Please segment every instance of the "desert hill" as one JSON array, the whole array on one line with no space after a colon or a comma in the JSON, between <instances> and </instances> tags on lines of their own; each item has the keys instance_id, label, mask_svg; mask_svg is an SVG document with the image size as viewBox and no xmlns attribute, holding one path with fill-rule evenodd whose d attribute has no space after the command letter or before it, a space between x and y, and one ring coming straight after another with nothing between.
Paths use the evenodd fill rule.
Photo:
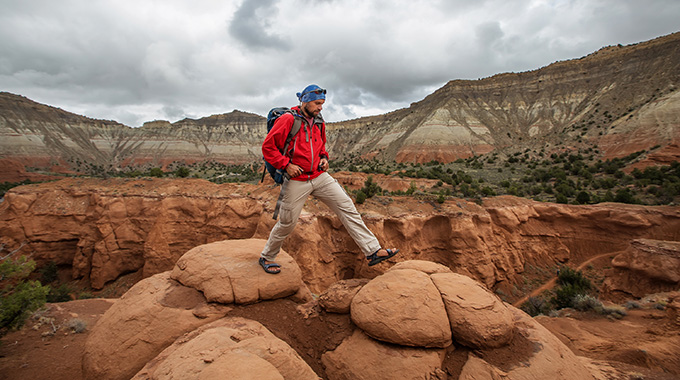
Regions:
<instances>
[{"instance_id":1,"label":"desert hill","mask_svg":"<svg viewBox=\"0 0 680 380\"><path fill-rule=\"evenodd\" d=\"M651 150L647 158L650 164L667 163L678 160L680 92L675 91L680 83L680 32L645 42L627 46L609 46L583 58L556 63L530 72L501 74L478 80L454 80L421 101L387 114L328 124L329 150L333 157L354 157L375 158L400 162L447 162L491 152L507 155L517 152L551 152L596 147L603 158L621 157L641 150ZM261 142L266 132L265 117L239 111L197 119L187 119L172 123L165 121L148 122L142 128L131 128L112 121L94 120L34 102L24 97L0 92L0 158L12 160L32 169L99 174L127 167L166 166L173 162L188 164L198 162L245 163L259 160Z\"/></svg>"}]
</instances>

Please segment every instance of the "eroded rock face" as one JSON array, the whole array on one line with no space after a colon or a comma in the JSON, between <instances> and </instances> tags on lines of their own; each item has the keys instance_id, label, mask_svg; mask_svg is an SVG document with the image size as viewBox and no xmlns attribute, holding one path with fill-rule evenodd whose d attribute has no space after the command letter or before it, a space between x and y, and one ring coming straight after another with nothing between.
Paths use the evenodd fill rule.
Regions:
<instances>
[{"instance_id":1,"label":"eroded rock face","mask_svg":"<svg viewBox=\"0 0 680 380\"><path fill-rule=\"evenodd\" d=\"M137 272L146 277L172 269L179 258L190 249L207 243L232 239L266 238L275 222L271 217L279 189L265 185L232 184L218 185L201 180L141 179L67 179L56 182L17 187L9 191L0 206L0 240L7 250L19 249L19 253L30 252L40 267L52 261L62 267L70 267L74 279L89 279L92 288L99 289L126 273ZM368 226L385 246L396 246L402 250L390 263L414 259L439 263L477 280L488 286L519 283L526 264L546 266L562 263L577 264L595 255L626 250L632 239L680 240L680 214L675 206L652 207L617 204L578 206L543 203L514 197L505 196L485 199L483 206L463 200L450 200L436 207L404 197L394 197L386 206L358 205ZM382 273L388 266L368 267L359 250L335 215L319 202L309 199L296 228L282 247L297 263L310 290L319 294L341 278L372 278Z\"/></svg>"},{"instance_id":2,"label":"eroded rock face","mask_svg":"<svg viewBox=\"0 0 680 380\"><path fill-rule=\"evenodd\" d=\"M276 337L258 322L242 318L225 318L201 327L180 338L162 352L132 378L139 380L185 379L255 379L318 380L318 376L290 346Z\"/></svg>"},{"instance_id":3,"label":"eroded rock face","mask_svg":"<svg viewBox=\"0 0 680 380\"><path fill-rule=\"evenodd\" d=\"M506 73L478 80L453 80L419 102L387 114L327 124L328 148L334 158L345 154L405 162L448 162L510 147L534 150L556 150L559 145L578 147L597 145L608 159L659 146L650 160L660 162L678 158L680 96L677 91L680 55L677 48L680 34L676 33L639 44L604 48L588 56L521 73ZM0 155L20 161L28 166L29 161L42 161L39 167L46 168L55 158L75 170L88 168L80 162L113 169L132 164L152 163L159 167L175 161L189 163L210 160L228 163L253 162L253 152L259 150L266 132L266 119L262 116L236 111L195 120L185 119L172 124L162 121L150 122L139 128L130 128L115 122L89 119L56 108L38 104L20 96L0 92Z\"/></svg>"},{"instance_id":4,"label":"eroded rock face","mask_svg":"<svg viewBox=\"0 0 680 380\"><path fill-rule=\"evenodd\" d=\"M627 249L615 256L612 262L613 268L608 271L604 286L604 292L614 295L623 294L639 298L647 294L675 290L680 286L680 243L676 241L664 241L645 239L638 239L631 241Z\"/></svg>"}]
</instances>

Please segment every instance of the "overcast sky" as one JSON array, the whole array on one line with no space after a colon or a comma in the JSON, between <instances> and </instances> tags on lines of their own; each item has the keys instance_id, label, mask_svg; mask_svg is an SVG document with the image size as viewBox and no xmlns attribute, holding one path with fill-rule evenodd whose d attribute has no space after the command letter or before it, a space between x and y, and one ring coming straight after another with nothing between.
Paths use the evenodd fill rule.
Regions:
<instances>
[{"instance_id":1,"label":"overcast sky","mask_svg":"<svg viewBox=\"0 0 680 380\"><path fill-rule=\"evenodd\" d=\"M328 89L328 98L323 113L327 121L338 121L389 112L420 100L450 80L483 78L500 73L533 70L557 61L579 58L609 45L638 43L680 30L680 1L676 0L430 0L115 0L0 0L0 90L22 95L33 100L85 116L118 121L134 128L150 120L177 120L230 112L236 109L265 116L270 107L297 105L295 94L312 82Z\"/></svg>"}]
</instances>

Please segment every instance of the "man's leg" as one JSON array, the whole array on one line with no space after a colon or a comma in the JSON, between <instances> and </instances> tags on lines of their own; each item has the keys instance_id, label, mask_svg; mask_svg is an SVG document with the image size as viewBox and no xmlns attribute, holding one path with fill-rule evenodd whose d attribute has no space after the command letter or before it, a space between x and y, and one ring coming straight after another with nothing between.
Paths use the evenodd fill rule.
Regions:
<instances>
[{"instance_id":1,"label":"man's leg","mask_svg":"<svg viewBox=\"0 0 680 380\"><path fill-rule=\"evenodd\" d=\"M314 188L312 194L326 204L336 213L350 235L362 251L365 256L369 256L377 251L381 249L381 245L373 233L368 229L357 210L352 200L339 183L327 173L325 173L311 181Z\"/></svg>"},{"instance_id":2,"label":"man's leg","mask_svg":"<svg viewBox=\"0 0 680 380\"><path fill-rule=\"evenodd\" d=\"M268 240L261 255L267 262L275 260L276 256L280 250L284 240L293 231L305 202L307 198L312 191L312 185L308 182L291 180L287 180L282 186L286 187L279 214L279 218L277 222L270 233Z\"/></svg>"}]
</instances>

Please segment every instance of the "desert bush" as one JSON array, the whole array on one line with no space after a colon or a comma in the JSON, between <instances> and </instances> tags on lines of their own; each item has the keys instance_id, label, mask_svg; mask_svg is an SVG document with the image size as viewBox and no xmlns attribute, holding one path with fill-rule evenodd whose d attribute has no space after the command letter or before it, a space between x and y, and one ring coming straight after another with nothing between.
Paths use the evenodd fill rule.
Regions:
<instances>
[{"instance_id":1,"label":"desert bush","mask_svg":"<svg viewBox=\"0 0 680 380\"><path fill-rule=\"evenodd\" d=\"M188 177L190 173L190 171L187 167L183 166L181 167L179 167L175 172L175 174L177 177L184 178Z\"/></svg>"},{"instance_id":2,"label":"desert bush","mask_svg":"<svg viewBox=\"0 0 680 380\"><path fill-rule=\"evenodd\" d=\"M156 167L149 170L149 176L156 177L160 178L164 176L164 174L161 168Z\"/></svg>"},{"instance_id":3,"label":"desert bush","mask_svg":"<svg viewBox=\"0 0 680 380\"><path fill-rule=\"evenodd\" d=\"M40 269L41 277L41 282L44 284L49 284L57 280L58 276L57 264L53 261L49 261L45 266Z\"/></svg>"},{"instance_id":4,"label":"desert bush","mask_svg":"<svg viewBox=\"0 0 680 380\"><path fill-rule=\"evenodd\" d=\"M361 190L359 190L356 195L356 203L359 204L363 204L365 201L367 197L365 193Z\"/></svg>"},{"instance_id":5,"label":"desert bush","mask_svg":"<svg viewBox=\"0 0 680 380\"><path fill-rule=\"evenodd\" d=\"M627 312L625 308L621 306L617 305L614 305L610 306L603 306L601 309L600 314L610 316L614 318L619 319L627 315Z\"/></svg>"},{"instance_id":6,"label":"desert bush","mask_svg":"<svg viewBox=\"0 0 680 380\"><path fill-rule=\"evenodd\" d=\"M568 267L561 267L558 275L557 282L559 286L555 291L555 295L550 299L553 306L558 309L570 307L575 307L575 301L577 296L585 296L592 287L590 282L580 271L574 270Z\"/></svg>"},{"instance_id":7,"label":"desert bush","mask_svg":"<svg viewBox=\"0 0 680 380\"><path fill-rule=\"evenodd\" d=\"M581 311L586 311L593 310L599 312L603 307L602 303L596 298L589 295L579 294L574 297L573 303L574 309Z\"/></svg>"},{"instance_id":8,"label":"desert bush","mask_svg":"<svg viewBox=\"0 0 680 380\"><path fill-rule=\"evenodd\" d=\"M71 300L71 295L72 290L70 286L66 284L62 284L57 287L50 287L46 300L47 302L51 303L66 302Z\"/></svg>"},{"instance_id":9,"label":"desert bush","mask_svg":"<svg viewBox=\"0 0 680 380\"><path fill-rule=\"evenodd\" d=\"M522 304L520 308L522 310L531 316L534 317L541 314L545 315L549 314L552 309L551 304L543 298L539 297L529 297L527 301Z\"/></svg>"},{"instance_id":10,"label":"desert bush","mask_svg":"<svg viewBox=\"0 0 680 380\"><path fill-rule=\"evenodd\" d=\"M576 197L576 201L580 204L586 204L590 202L591 198L589 193L585 191L580 191Z\"/></svg>"},{"instance_id":11,"label":"desert bush","mask_svg":"<svg viewBox=\"0 0 680 380\"><path fill-rule=\"evenodd\" d=\"M28 277L35 268L35 262L23 256L13 260L9 255L4 257L0 261L0 337L11 329L17 329L21 327L30 313L36 310L45 304L47 295L49 291L49 286L42 286L40 282L28 280Z\"/></svg>"},{"instance_id":12,"label":"desert bush","mask_svg":"<svg viewBox=\"0 0 680 380\"><path fill-rule=\"evenodd\" d=\"M72 318L74 319L70 319L66 324L66 327L74 333L81 333L85 332L87 328L87 324L82 320L78 318Z\"/></svg>"},{"instance_id":13,"label":"desert bush","mask_svg":"<svg viewBox=\"0 0 680 380\"><path fill-rule=\"evenodd\" d=\"M364 187L359 191L363 192L366 197L366 198L370 198L377 194L382 193L382 189L377 183L373 182L373 178L372 176L368 176L364 183Z\"/></svg>"}]
</instances>

